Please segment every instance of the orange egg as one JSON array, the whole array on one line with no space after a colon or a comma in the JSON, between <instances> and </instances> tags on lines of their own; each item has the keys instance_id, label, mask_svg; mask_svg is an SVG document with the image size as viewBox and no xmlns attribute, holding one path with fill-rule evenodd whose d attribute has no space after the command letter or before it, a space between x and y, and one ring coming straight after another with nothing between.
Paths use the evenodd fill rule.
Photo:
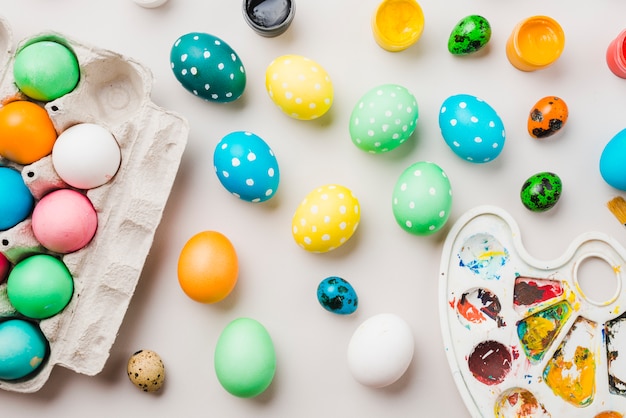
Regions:
<instances>
[{"instance_id":1,"label":"orange egg","mask_svg":"<svg viewBox=\"0 0 626 418\"><path fill-rule=\"evenodd\" d=\"M548 137L558 132L566 123L569 115L568 108L564 100L555 96L546 96L539 100L532 108L529 114L527 124L529 134L536 139L540 139Z\"/></svg>"},{"instance_id":2,"label":"orange egg","mask_svg":"<svg viewBox=\"0 0 626 418\"><path fill-rule=\"evenodd\" d=\"M23 100L18 100L6 104L0 108L0 156L22 165L30 164L50 154L57 137L55 128L46 110L35 103Z\"/></svg>"},{"instance_id":3,"label":"orange egg","mask_svg":"<svg viewBox=\"0 0 626 418\"><path fill-rule=\"evenodd\" d=\"M214 303L220 301L230 294L236 284L238 276L238 258L234 247L227 237L217 231L203 231L189 239L181 251L178 262L178 280L183 291L193 300L203 303Z\"/></svg>"}]
</instances>

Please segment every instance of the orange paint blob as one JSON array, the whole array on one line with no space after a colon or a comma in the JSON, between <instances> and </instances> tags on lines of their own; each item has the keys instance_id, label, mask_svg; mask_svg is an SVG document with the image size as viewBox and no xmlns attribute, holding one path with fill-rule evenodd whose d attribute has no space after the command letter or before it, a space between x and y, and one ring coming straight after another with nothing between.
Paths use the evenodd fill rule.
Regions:
<instances>
[{"instance_id":1,"label":"orange paint blob","mask_svg":"<svg viewBox=\"0 0 626 418\"><path fill-rule=\"evenodd\" d=\"M563 51L565 42L565 36L562 28L556 20L546 16L534 16L521 21L514 29L507 42L506 49L507 56L512 65L523 71L533 71L548 67L558 59Z\"/></svg>"},{"instance_id":2,"label":"orange paint blob","mask_svg":"<svg viewBox=\"0 0 626 418\"><path fill-rule=\"evenodd\" d=\"M198 302L205 303L214 303L222 300L231 293L235 286L238 278L238 258L234 247L227 237L217 231L203 231L189 239L181 251L178 262L178 278L180 286L187 296Z\"/></svg>"},{"instance_id":3,"label":"orange paint blob","mask_svg":"<svg viewBox=\"0 0 626 418\"><path fill-rule=\"evenodd\" d=\"M0 155L9 160L22 165L30 164L50 154L57 138L57 134L51 119L44 108L30 101L21 100L9 102L0 108Z\"/></svg>"},{"instance_id":4,"label":"orange paint blob","mask_svg":"<svg viewBox=\"0 0 626 418\"><path fill-rule=\"evenodd\" d=\"M604 411L606 412L602 412L596 415L594 418L623 418L623 414L613 411Z\"/></svg>"},{"instance_id":5,"label":"orange paint blob","mask_svg":"<svg viewBox=\"0 0 626 418\"><path fill-rule=\"evenodd\" d=\"M555 394L571 404L578 407L588 405L592 402L595 391L595 361L593 353L588 348L577 346L573 358L565 358L563 352L559 350L549 362L544 371L544 379L547 385L552 389Z\"/></svg>"},{"instance_id":6,"label":"orange paint blob","mask_svg":"<svg viewBox=\"0 0 626 418\"><path fill-rule=\"evenodd\" d=\"M423 31L424 25L424 17L423 12L419 4L414 0L383 0L376 10L372 19L372 28L375 40L384 49L393 52L404 50L416 42L420 37Z\"/></svg>"}]
</instances>

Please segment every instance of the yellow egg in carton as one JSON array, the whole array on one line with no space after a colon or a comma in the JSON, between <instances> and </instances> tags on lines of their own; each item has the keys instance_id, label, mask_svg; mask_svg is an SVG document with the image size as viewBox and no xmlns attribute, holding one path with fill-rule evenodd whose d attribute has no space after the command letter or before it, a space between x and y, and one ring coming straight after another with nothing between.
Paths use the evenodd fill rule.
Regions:
<instances>
[{"instance_id":1,"label":"yellow egg in carton","mask_svg":"<svg viewBox=\"0 0 626 418\"><path fill-rule=\"evenodd\" d=\"M48 317L27 319L38 326L48 345L46 356L33 372L19 378L0 380L0 389L18 392L35 392L45 385L54 366L58 365L85 375L96 375L103 369L140 277L179 167L188 137L189 127L185 118L156 105L151 99L152 72L139 62L120 54L81 43L55 32L42 32L22 41L14 49L11 29L5 20L0 18L0 64L4 70L0 75L0 107L17 99L35 102L46 110L58 135L77 124L97 124L110 132L119 146L121 157L118 170L106 183L80 192L90 200L97 215L97 229L89 243L76 251L57 255L40 243L33 231L33 220L29 217L0 233L0 251L13 266L34 255L47 254L61 260L73 277L73 289L70 300L60 312ZM51 101L37 101L26 96L17 86L12 66L20 49L37 41L55 41L67 47L76 56L80 72L78 82L73 90ZM59 176L50 154L31 163L21 164L0 156L0 165L18 170L36 205L46 195L60 189L76 189ZM0 284L0 323L25 316L13 305L7 291L8 281Z\"/></svg>"}]
</instances>

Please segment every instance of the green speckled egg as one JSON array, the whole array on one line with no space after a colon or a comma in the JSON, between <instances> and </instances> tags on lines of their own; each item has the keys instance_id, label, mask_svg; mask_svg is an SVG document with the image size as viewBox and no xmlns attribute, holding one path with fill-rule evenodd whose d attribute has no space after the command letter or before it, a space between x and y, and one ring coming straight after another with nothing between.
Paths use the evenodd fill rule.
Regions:
<instances>
[{"instance_id":1,"label":"green speckled egg","mask_svg":"<svg viewBox=\"0 0 626 418\"><path fill-rule=\"evenodd\" d=\"M178 38L171 49L170 56L170 65L175 76L182 86L193 94L205 100L224 103L236 100L243 94L246 84L246 73L242 61L234 50L226 42L215 36L207 33L191 32Z\"/></svg>"},{"instance_id":2,"label":"green speckled egg","mask_svg":"<svg viewBox=\"0 0 626 418\"><path fill-rule=\"evenodd\" d=\"M522 187L520 196L525 207L534 212L542 212L551 209L559 200L562 190L562 182L558 175L550 172L541 172L532 176L526 180Z\"/></svg>"},{"instance_id":3,"label":"green speckled egg","mask_svg":"<svg viewBox=\"0 0 626 418\"><path fill-rule=\"evenodd\" d=\"M483 48L490 40L492 31L489 22L483 17L479 15L469 15L460 20L453 29L448 40L448 48L449 52L455 55L465 55L473 53Z\"/></svg>"}]
</instances>

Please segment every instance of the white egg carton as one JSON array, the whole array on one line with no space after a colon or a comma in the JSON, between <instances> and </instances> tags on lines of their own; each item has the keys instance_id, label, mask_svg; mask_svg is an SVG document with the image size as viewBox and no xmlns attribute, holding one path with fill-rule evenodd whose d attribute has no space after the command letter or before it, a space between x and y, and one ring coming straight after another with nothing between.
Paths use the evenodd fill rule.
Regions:
<instances>
[{"instance_id":1,"label":"white egg carton","mask_svg":"<svg viewBox=\"0 0 626 418\"><path fill-rule=\"evenodd\" d=\"M86 192L97 212L99 226L92 241L84 248L62 258L74 278L74 294L66 308L57 315L40 321L39 325L50 346L50 356L32 377L14 381L0 381L0 389L19 392L35 392L45 384L54 366L59 365L85 375L96 375L103 369L139 279L176 176L188 137L188 122L181 116L155 105L150 99L153 77L149 69L129 57L80 43L58 33L42 32L24 40L13 50L11 30L6 21L0 18L0 63L5 70L0 76L0 100L19 94L13 78L12 61L20 47L36 40L58 40L76 53L80 68L80 81L73 91L45 105L58 133L77 123L96 123L108 129L118 141L122 155L121 166L111 182ZM29 218L9 230L0 232L0 250L13 264L32 254L47 252L35 239ZM49 156L25 167L0 159L1 164L19 169L36 201L51 190L69 187L57 176ZM14 315L15 311L8 301L5 282L0 288L0 318Z\"/></svg>"},{"instance_id":2,"label":"white egg carton","mask_svg":"<svg viewBox=\"0 0 626 418\"><path fill-rule=\"evenodd\" d=\"M598 232L588 232L576 238L561 257L554 260L541 260L533 257L526 251L518 225L510 215L498 207L482 206L469 211L456 222L447 238L442 252L439 297L440 317L446 353L457 387L472 417L515 416L552 417L594 417L603 412L626 410L626 369L623 358L626 347L626 293L622 291L626 261L626 251L615 239ZM590 259L598 259L611 267L617 287L614 294L606 300L597 300L585 293L578 274L580 266Z\"/></svg>"}]
</instances>

